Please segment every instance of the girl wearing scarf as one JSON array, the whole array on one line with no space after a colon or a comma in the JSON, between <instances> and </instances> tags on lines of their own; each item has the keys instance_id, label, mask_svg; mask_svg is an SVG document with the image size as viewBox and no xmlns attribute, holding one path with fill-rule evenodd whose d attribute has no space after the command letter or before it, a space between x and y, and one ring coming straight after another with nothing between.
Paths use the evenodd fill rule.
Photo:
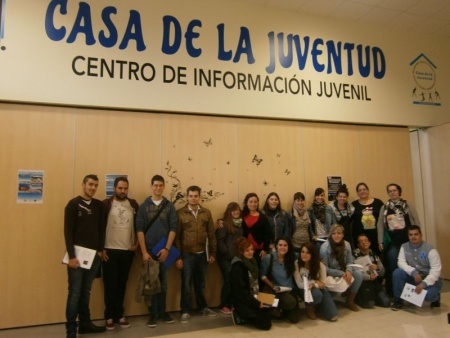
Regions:
<instances>
[{"instance_id":1,"label":"girl wearing scarf","mask_svg":"<svg viewBox=\"0 0 450 338\"><path fill-rule=\"evenodd\" d=\"M312 238L311 220L307 211L305 204L305 198L304 194L300 192L295 192L293 199L294 199L291 210L291 238L294 249L297 253L300 253L300 248L304 243L311 242Z\"/></svg>"},{"instance_id":2,"label":"girl wearing scarf","mask_svg":"<svg viewBox=\"0 0 450 338\"><path fill-rule=\"evenodd\" d=\"M217 250L217 259L223 278L223 286L221 292L221 302L219 308L221 313L228 315L231 315L231 309L233 304L232 300L230 279L231 263L232 260L236 254L236 250L235 243L236 239L243 236L241 210L239 204L235 202L232 202L228 204L222 219L222 226L216 230Z\"/></svg>"},{"instance_id":3,"label":"girl wearing scarf","mask_svg":"<svg viewBox=\"0 0 450 338\"><path fill-rule=\"evenodd\" d=\"M377 230L379 250L383 252L384 256L386 271L385 277L386 279L386 290L389 295L392 295L392 273L397 267L397 260L402 244L408 242L408 230L411 225L416 225L420 226L420 222L416 210L412 204L401 198L402 189L398 184L392 183L387 185L386 189L390 199L381 207L380 214L377 225Z\"/></svg>"},{"instance_id":4,"label":"girl wearing scarf","mask_svg":"<svg viewBox=\"0 0 450 338\"><path fill-rule=\"evenodd\" d=\"M348 203L348 199L349 193L347 188L344 183L338 190L334 201L329 203L329 205L332 209L335 215L337 223L342 225L344 228L344 239L350 243L352 250L356 249L352 234L353 232L352 228L353 224L353 215L355 208L352 204Z\"/></svg>"},{"instance_id":5,"label":"girl wearing scarf","mask_svg":"<svg viewBox=\"0 0 450 338\"><path fill-rule=\"evenodd\" d=\"M258 284L259 270L258 265L254 256L254 249L252 244L248 239L241 237L236 240L236 256L233 258L230 276L234 308L232 312L233 321L236 326L244 323L248 323L262 330L268 330L272 327L269 309L265 307L262 303L254 297L259 291L259 282Z\"/></svg>"},{"instance_id":6,"label":"girl wearing scarf","mask_svg":"<svg viewBox=\"0 0 450 338\"><path fill-rule=\"evenodd\" d=\"M308 213L311 220L311 229L313 235L312 239L316 244L319 251L321 246L327 239L330 233L330 229L331 225L336 223L336 218L331 207L325 204L325 192L323 188L316 188L314 195L314 200L312 206L308 209Z\"/></svg>"}]
</instances>

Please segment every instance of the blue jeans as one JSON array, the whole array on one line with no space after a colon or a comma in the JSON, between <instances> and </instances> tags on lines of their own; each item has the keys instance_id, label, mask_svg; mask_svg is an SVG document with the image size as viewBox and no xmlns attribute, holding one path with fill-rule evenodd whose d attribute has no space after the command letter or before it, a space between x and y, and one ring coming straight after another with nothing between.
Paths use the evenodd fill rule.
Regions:
<instances>
[{"instance_id":1,"label":"blue jeans","mask_svg":"<svg viewBox=\"0 0 450 338\"><path fill-rule=\"evenodd\" d=\"M403 290L405 283L410 283L408 284L416 285L414 278L409 275L403 270L398 268L394 271L393 276L393 290L395 298L400 299L401 294ZM440 293L442 286L442 281L439 279L434 285L426 287L427 293L425 297L425 301L434 302L440 300Z\"/></svg>"},{"instance_id":2,"label":"blue jeans","mask_svg":"<svg viewBox=\"0 0 450 338\"><path fill-rule=\"evenodd\" d=\"M384 255L384 258L386 271L385 275L386 283L386 292L390 295L394 294L393 293L393 284L392 277L394 270L398 268L397 263L400 250L401 246L401 244L397 245L392 243L386 248Z\"/></svg>"},{"instance_id":3,"label":"blue jeans","mask_svg":"<svg viewBox=\"0 0 450 338\"><path fill-rule=\"evenodd\" d=\"M352 271L352 273L354 280L353 282L348 289L349 292L352 292L357 293L362 283L363 279L362 272L359 270L356 269Z\"/></svg>"},{"instance_id":4,"label":"blue jeans","mask_svg":"<svg viewBox=\"0 0 450 338\"><path fill-rule=\"evenodd\" d=\"M104 315L105 319L110 319L117 320L123 317L124 311L123 305L129 272L131 267L134 255L134 252L128 250L110 249L105 249L109 258L107 262L102 262L103 270L104 293L105 307Z\"/></svg>"},{"instance_id":5,"label":"blue jeans","mask_svg":"<svg viewBox=\"0 0 450 338\"><path fill-rule=\"evenodd\" d=\"M338 311L331 294L327 289L321 289L313 288L311 291L313 299L312 305L316 306L325 319L330 320L334 317L338 317ZM300 288L300 295L304 300L304 290Z\"/></svg>"},{"instance_id":6,"label":"blue jeans","mask_svg":"<svg viewBox=\"0 0 450 338\"><path fill-rule=\"evenodd\" d=\"M223 280L223 284L221 292L221 302L219 307L221 308L225 306L231 308L232 306L232 298L230 278L231 266L231 261L227 259L220 259L220 258L216 261L218 261L219 266L222 273Z\"/></svg>"},{"instance_id":7,"label":"blue jeans","mask_svg":"<svg viewBox=\"0 0 450 338\"><path fill-rule=\"evenodd\" d=\"M151 315L156 317L159 316L161 317L166 311L166 305L167 283L168 269L165 264L161 263L159 266L159 278L161 285L161 292L153 295L151 299L151 306L149 306L149 311ZM153 260L157 260L157 257L152 255Z\"/></svg>"},{"instance_id":8,"label":"blue jeans","mask_svg":"<svg viewBox=\"0 0 450 338\"><path fill-rule=\"evenodd\" d=\"M66 333L77 333L77 316L79 317L80 327L91 323L89 304L92 284L98 272L101 262L100 256L96 255L92 265L91 269L78 268L76 269L67 267L68 275L68 295L66 307Z\"/></svg>"},{"instance_id":9,"label":"blue jeans","mask_svg":"<svg viewBox=\"0 0 450 338\"><path fill-rule=\"evenodd\" d=\"M197 304L197 308L201 310L207 307L206 301L204 296L205 282L207 267L206 253L194 254L196 253L186 253L182 253L183 264L182 275L181 298L180 306L181 308L181 313L190 313L192 310L192 298L191 294L192 282L193 280Z\"/></svg>"}]
</instances>

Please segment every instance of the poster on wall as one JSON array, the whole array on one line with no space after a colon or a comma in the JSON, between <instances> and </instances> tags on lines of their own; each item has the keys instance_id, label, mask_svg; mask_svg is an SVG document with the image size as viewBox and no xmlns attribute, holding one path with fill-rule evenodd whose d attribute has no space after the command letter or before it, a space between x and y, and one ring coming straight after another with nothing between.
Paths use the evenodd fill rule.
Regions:
<instances>
[{"instance_id":1,"label":"poster on wall","mask_svg":"<svg viewBox=\"0 0 450 338\"><path fill-rule=\"evenodd\" d=\"M328 196L328 201L332 201L334 200L338 190L341 187L342 183L342 177L338 176L327 176Z\"/></svg>"},{"instance_id":2,"label":"poster on wall","mask_svg":"<svg viewBox=\"0 0 450 338\"><path fill-rule=\"evenodd\" d=\"M43 202L44 173L44 171L40 170L18 170L18 176L17 203L22 204L42 204Z\"/></svg>"},{"instance_id":3,"label":"poster on wall","mask_svg":"<svg viewBox=\"0 0 450 338\"><path fill-rule=\"evenodd\" d=\"M114 182L117 177L124 177L128 178L128 175L126 174L107 174L105 178L106 184L105 183L106 188L105 190L106 198L109 198L113 196L114 194Z\"/></svg>"}]
</instances>

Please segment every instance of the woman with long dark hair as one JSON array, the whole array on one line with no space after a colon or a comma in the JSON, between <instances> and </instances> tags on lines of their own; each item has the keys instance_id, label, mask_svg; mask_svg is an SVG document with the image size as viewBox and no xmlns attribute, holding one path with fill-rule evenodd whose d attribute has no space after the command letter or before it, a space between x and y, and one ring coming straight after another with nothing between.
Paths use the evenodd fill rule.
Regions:
<instances>
[{"instance_id":1,"label":"woman with long dark hair","mask_svg":"<svg viewBox=\"0 0 450 338\"><path fill-rule=\"evenodd\" d=\"M289 218L287 213L281 207L281 202L279 196L276 192L270 192L267 197L264 205L261 211L268 219L271 227L272 232L271 241L270 247L272 252L274 244L279 236L283 236L290 237L290 233Z\"/></svg>"},{"instance_id":2,"label":"woman with long dark hair","mask_svg":"<svg viewBox=\"0 0 450 338\"><path fill-rule=\"evenodd\" d=\"M312 235L313 233L312 239L315 243L319 251L321 245L326 241L329 235L331 225L336 223L335 216L331 208L325 202L325 192L323 188L316 188L314 194L314 200L311 207L307 209L311 220Z\"/></svg>"},{"instance_id":3,"label":"woman with long dark hair","mask_svg":"<svg viewBox=\"0 0 450 338\"><path fill-rule=\"evenodd\" d=\"M296 269L294 273L294 278L299 290L300 295L304 300L305 286L311 291L313 302L311 303L305 303L308 319L316 320L315 309L316 305L320 312L327 320L336 321L338 317L338 312L336 306L330 293L326 288L326 267L324 263L320 261L319 254L315 245L309 242L302 244L300 251L300 255L296 264ZM307 285L305 285L304 278L305 276L307 280Z\"/></svg>"},{"instance_id":4,"label":"woman with long dark hair","mask_svg":"<svg viewBox=\"0 0 450 338\"><path fill-rule=\"evenodd\" d=\"M279 300L278 309L282 311L282 315L292 323L297 323L300 319L298 294L295 288L295 283L293 277L295 269L296 254L289 238L284 236L280 236L275 243L275 251L264 258L261 265L261 279L267 290L276 294L276 296ZM286 291L283 292L284 287Z\"/></svg>"},{"instance_id":5,"label":"woman with long dark hair","mask_svg":"<svg viewBox=\"0 0 450 338\"><path fill-rule=\"evenodd\" d=\"M269 222L265 215L261 214L259 211L259 199L256 193L248 193L245 197L243 206L242 215L243 222L242 225L244 237L250 240L255 250L255 257L259 267L261 261L268 252L271 240L271 231Z\"/></svg>"},{"instance_id":6,"label":"woman with long dark hair","mask_svg":"<svg viewBox=\"0 0 450 338\"><path fill-rule=\"evenodd\" d=\"M216 230L217 250L217 259L223 278L223 284L221 292L221 302L219 308L221 313L229 315L233 304L232 300L230 279L231 263L232 260L236 254L236 248L235 243L236 239L243 236L241 210L239 204L235 202L230 202L227 207L222 218L223 226Z\"/></svg>"},{"instance_id":7,"label":"woman with long dark hair","mask_svg":"<svg viewBox=\"0 0 450 338\"><path fill-rule=\"evenodd\" d=\"M354 263L354 261L350 244L344 240L344 229L342 225L336 224L331 226L329 238L322 246L320 250L320 256L327 268L327 276L342 277L349 286L347 290L347 295L346 304L349 309L353 311L359 311L359 309L355 303L355 297L361 285L363 279L361 270L357 269L349 265Z\"/></svg>"}]
</instances>

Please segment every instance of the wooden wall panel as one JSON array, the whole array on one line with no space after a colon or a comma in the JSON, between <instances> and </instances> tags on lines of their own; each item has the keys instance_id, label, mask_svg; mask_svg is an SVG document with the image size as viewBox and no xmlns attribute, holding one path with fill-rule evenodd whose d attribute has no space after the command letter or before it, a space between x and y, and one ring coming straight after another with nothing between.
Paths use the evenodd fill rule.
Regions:
<instances>
[{"instance_id":1,"label":"wooden wall panel","mask_svg":"<svg viewBox=\"0 0 450 338\"><path fill-rule=\"evenodd\" d=\"M403 191L402 196L409 201L414 202L413 174L411 168L412 163L410 149L410 141L408 128L399 128L359 126L360 133L359 142L360 146L361 172L361 181L363 181L369 186L372 197L376 197L384 201L388 200L386 189L386 185L390 183L397 183L402 187Z\"/></svg>"},{"instance_id":2,"label":"wooden wall panel","mask_svg":"<svg viewBox=\"0 0 450 338\"><path fill-rule=\"evenodd\" d=\"M262 208L269 193L275 191L280 197L282 208L286 210L291 209L294 192L303 191L305 183L303 146L301 137L302 129L301 124L297 122L285 121L247 120L239 120L238 125L238 150L239 172L239 203L242 204L246 193L254 192L258 194L260 201L260 208Z\"/></svg>"},{"instance_id":3,"label":"wooden wall panel","mask_svg":"<svg viewBox=\"0 0 450 338\"><path fill-rule=\"evenodd\" d=\"M323 188L327 195L327 176L341 176L343 181L347 186L350 192L349 201L357 199L353 189L360 176L361 166L359 158L358 127L354 126L334 124L325 124L304 123L303 146L302 148L305 154L305 195L307 199L307 205L309 206L313 203L315 189L319 187Z\"/></svg>"},{"instance_id":4,"label":"wooden wall panel","mask_svg":"<svg viewBox=\"0 0 450 338\"><path fill-rule=\"evenodd\" d=\"M66 293L67 283L61 262L64 253L63 234L63 209L66 201L72 196L74 135L74 110L43 107L7 105L1 104L0 109L1 128L0 139L0 174L3 178L3 197L1 206L0 231L0 264L1 268L0 287L0 303L3 309L0 319L0 328L41 324L59 321L64 313L64 306L62 302ZM44 170L44 195L42 204L16 204L18 178L19 169L28 170Z\"/></svg>"}]
</instances>

